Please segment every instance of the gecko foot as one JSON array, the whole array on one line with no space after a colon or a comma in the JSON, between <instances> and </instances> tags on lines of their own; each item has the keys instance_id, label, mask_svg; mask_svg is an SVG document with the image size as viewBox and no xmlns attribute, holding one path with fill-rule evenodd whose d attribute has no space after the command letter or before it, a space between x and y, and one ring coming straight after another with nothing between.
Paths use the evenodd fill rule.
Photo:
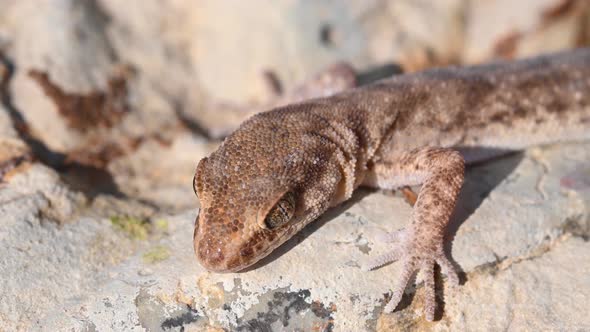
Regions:
<instances>
[{"instance_id":1,"label":"gecko foot","mask_svg":"<svg viewBox=\"0 0 590 332\"><path fill-rule=\"evenodd\" d=\"M454 287L459 284L459 278L455 268L445 255L443 250L442 241L431 250L429 246L417 245L421 241L416 241L413 236L410 236L406 230L401 230L390 234L385 239L389 241L393 240L395 241L393 250L377 257L367 264L363 269L370 270L401 259L403 266L399 281L393 289L392 295L390 300L384 308L384 312L391 313L398 306L408 282L416 272L420 272L424 284L425 292L425 316L428 321L433 321L436 308L435 294L434 267L437 263L441 268L442 272L447 275L450 285Z\"/></svg>"}]
</instances>

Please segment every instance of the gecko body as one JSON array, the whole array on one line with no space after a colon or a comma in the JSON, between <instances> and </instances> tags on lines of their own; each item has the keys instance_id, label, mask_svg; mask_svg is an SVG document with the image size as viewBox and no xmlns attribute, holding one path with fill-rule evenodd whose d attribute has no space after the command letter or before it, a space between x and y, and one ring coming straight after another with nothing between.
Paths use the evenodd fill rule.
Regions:
<instances>
[{"instance_id":1,"label":"gecko body","mask_svg":"<svg viewBox=\"0 0 590 332\"><path fill-rule=\"evenodd\" d=\"M327 210L347 200L359 186L393 189L408 185L421 185L408 226L389 235L392 245L391 251L375 258L367 267L373 268L398 259L403 265L401 276L385 309L388 313L395 309L412 274L418 271L422 273L426 290L425 312L427 320L433 320L435 311L434 266L439 265L451 284L458 284L458 278L454 268L443 252L443 237L463 182L465 164L488 158L494 154L552 142L590 139L590 49L576 51L511 62L502 62L476 67L435 69L408 75L401 75L327 97L299 102L253 116L227 137L217 151L199 162L194 179L194 187L202 206L195 225L194 244L197 258L207 269L220 272L239 271L257 262ZM494 153L476 153L481 148L488 149Z\"/></svg>"}]
</instances>

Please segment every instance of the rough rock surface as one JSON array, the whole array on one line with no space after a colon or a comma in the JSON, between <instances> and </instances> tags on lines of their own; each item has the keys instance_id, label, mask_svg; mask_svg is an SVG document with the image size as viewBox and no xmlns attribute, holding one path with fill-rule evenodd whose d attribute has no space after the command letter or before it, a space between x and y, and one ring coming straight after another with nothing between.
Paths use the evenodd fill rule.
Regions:
<instances>
[{"instance_id":1,"label":"rough rock surface","mask_svg":"<svg viewBox=\"0 0 590 332\"><path fill-rule=\"evenodd\" d=\"M439 287L445 303L433 324L422 319L422 291L419 279L416 288L409 288L400 309L389 315L381 314L391 286L400 271L396 263L368 273L359 268L369 257L387 250L377 234L405 226L412 208L396 193L362 191L293 238L255 268L242 273L218 274L207 272L196 262L191 243L198 202L190 186L196 162L216 148L220 141L210 138L250 113L238 110L269 102L273 96L263 79L264 72L276 78L283 94L325 67L346 59L366 78L373 68L394 63L408 72L445 64L480 62L499 57L510 58L588 43L590 11L585 0L520 1L527 10L513 10L514 1L365 1L352 4L335 1L230 1L88 0L22 1L0 0L0 273L0 331L102 331L115 330L230 331L497 330L590 330L587 305L590 294L590 244L590 164L590 143L567 144L536 148L470 169L449 236L448 249L464 273L464 283L455 294Z\"/></svg>"},{"instance_id":2,"label":"rough rock surface","mask_svg":"<svg viewBox=\"0 0 590 332\"><path fill-rule=\"evenodd\" d=\"M452 255L466 275L465 284L454 294L445 290L445 305L439 321L428 324L421 316L422 295L419 282L415 295L410 294L402 309L388 315L381 315L384 297L400 269L396 263L373 272L362 272L360 266L368 256L386 250L386 245L374 240L381 231L404 227L411 208L402 198L385 193L359 192L351 203L336 209L294 238L257 268L244 273L224 274L209 273L196 264L192 247L192 230L195 210L170 216L152 216L149 221L79 218L65 224L56 223L39 208L66 201L69 194L57 182L50 188L31 188L16 198L8 197L8 188L2 191L2 208L10 218L3 218L2 247L7 249L0 264L3 288L2 308L4 325L23 329L74 330L131 330L176 328L249 330L254 329L350 330L423 328L436 330L479 329L588 329L585 300L590 294L590 280L586 272L589 259L588 231L590 190L575 191L563 185L562 177L588 166L590 144L571 144L535 149L471 169L452 233ZM30 169L13 180L10 186L23 187L31 174L41 172ZM119 226L135 222L143 232Z\"/></svg>"}]
</instances>

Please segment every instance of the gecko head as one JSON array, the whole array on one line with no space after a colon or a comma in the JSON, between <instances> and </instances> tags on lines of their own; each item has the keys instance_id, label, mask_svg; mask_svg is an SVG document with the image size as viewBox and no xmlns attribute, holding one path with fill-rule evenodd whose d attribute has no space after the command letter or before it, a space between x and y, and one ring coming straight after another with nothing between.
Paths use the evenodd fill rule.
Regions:
<instances>
[{"instance_id":1,"label":"gecko head","mask_svg":"<svg viewBox=\"0 0 590 332\"><path fill-rule=\"evenodd\" d=\"M250 121L245 123L233 134L228 137L219 148L208 157L201 160L196 169L193 185L201 206L195 225L194 238L194 247L197 258L206 269L218 272L230 272L242 270L264 257L311 221L324 212L340 179L340 174L335 167L330 168L327 163L317 162L328 158L325 145L313 139L308 139L295 131L270 125L265 121ZM304 147L293 142L303 142Z\"/></svg>"}]
</instances>

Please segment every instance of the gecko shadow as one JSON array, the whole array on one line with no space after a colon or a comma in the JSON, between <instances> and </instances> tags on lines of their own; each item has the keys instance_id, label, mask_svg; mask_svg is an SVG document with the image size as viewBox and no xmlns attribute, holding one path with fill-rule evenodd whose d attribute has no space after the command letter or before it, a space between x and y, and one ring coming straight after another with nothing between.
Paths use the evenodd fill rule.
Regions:
<instances>
[{"instance_id":1,"label":"gecko shadow","mask_svg":"<svg viewBox=\"0 0 590 332\"><path fill-rule=\"evenodd\" d=\"M511 174L514 170L521 162L524 156L523 152L517 151L513 151L502 156L469 165L466 170L465 175L465 180L458 198L457 204L451 217L446 234L445 249L449 254L452 247L452 243L459 228L479 207L494 189Z\"/></svg>"}]
</instances>

